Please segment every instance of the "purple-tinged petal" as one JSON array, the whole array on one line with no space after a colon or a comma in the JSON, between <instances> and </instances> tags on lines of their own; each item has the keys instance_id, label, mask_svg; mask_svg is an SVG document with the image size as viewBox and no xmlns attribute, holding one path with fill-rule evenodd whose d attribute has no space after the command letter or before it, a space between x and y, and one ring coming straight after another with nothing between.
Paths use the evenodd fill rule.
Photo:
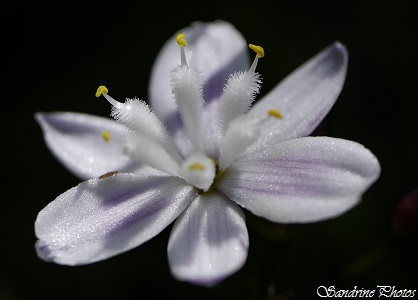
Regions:
<instances>
[{"instance_id":1,"label":"purple-tinged petal","mask_svg":"<svg viewBox=\"0 0 418 300\"><path fill-rule=\"evenodd\" d=\"M131 174L118 174L107 178L96 178L84 182L62 194L49 204L39 213L35 223L35 230L38 240L36 244L37 253L42 259L65 265L78 265L91 263L105 259L129 250L138 246L155 236L176 219L177 217L197 195L193 187L185 184L183 180L174 177L162 176L139 176Z\"/></svg>"},{"instance_id":2,"label":"purple-tinged petal","mask_svg":"<svg viewBox=\"0 0 418 300\"><path fill-rule=\"evenodd\" d=\"M359 202L362 194L378 177L380 173L380 165L375 156L363 146L355 142L340 139L324 137L305 137L286 141L266 150L256 152L238 160L229 168L218 182L216 188L243 207L258 215L275 222L286 223L300 223L317 221L338 216L351 208Z\"/></svg>"},{"instance_id":3,"label":"purple-tinged petal","mask_svg":"<svg viewBox=\"0 0 418 300\"><path fill-rule=\"evenodd\" d=\"M190 66L199 68L202 73L204 85L203 92L206 102L218 101L222 94L224 85L229 74L238 71L246 70L249 66L247 47L244 39L240 33L229 23L222 21L217 21L212 23L205 23L195 22L189 27L182 29L166 42L155 62L151 75L149 93L151 105L156 113L167 125L169 130L173 133L182 126L175 102L172 96L169 76L171 71L180 63L180 50L175 37L178 33L185 33L187 42L185 49L187 59Z\"/></svg>"},{"instance_id":4,"label":"purple-tinged petal","mask_svg":"<svg viewBox=\"0 0 418 300\"><path fill-rule=\"evenodd\" d=\"M66 112L56 112L54 113L36 113L35 118L42 128L46 145L52 153L68 170L81 179L88 179L96 177L111 171L127 172L136 173L141 169L140 163L132 161L129 157L124 155L122 151L128 130L122 125L111 119L78 113ZM110 135L110 140L106 142L102 136L103 131L107 131Z\"/></svg>"},{"instance_id":5,"label":"purple-tinged petal","mask_svg":"<svg viewBox=\"0 0 418 300\"><path fill-rule=\"evenodd\" d=\"M248 249L248 235L243 211L234 203L218 193L202 194L190 204L186 211L182 213L175 223L171 233L168 245L168 255L171 272L177 279L201 285L210 286L214 285L241 268L246 260Z\"/></svg>"},{"instance_id":6,"label":"purple-tinged petal","mask_svg":"<svg viewBox=\"0 0 418 300\"><path fill-rule=\"evenodd\" d=\"M342 89L346 75L348 59L348 55L345 47L341 43L336 42L319 53L294 71L257 103L252 107L251 112L257 114L265 115L268 109L275 108L279 110L283 117L276 125L264 130L262 143L274 141L280 141L310 135L327 114L334 104Z\"/></svg>"}]
</instances>

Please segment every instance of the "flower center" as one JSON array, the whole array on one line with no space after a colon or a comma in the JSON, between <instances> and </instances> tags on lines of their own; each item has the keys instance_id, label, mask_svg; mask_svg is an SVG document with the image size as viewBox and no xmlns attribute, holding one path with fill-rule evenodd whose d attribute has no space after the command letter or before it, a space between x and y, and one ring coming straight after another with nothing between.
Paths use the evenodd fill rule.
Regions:
<instances>
[{"instance_id":1,"label":"flower center","mask_svg":"<svg viewBox=\"0 0 418 300\"><path fill-rule=\"evenodd\" d=\"M169 174L182 178L188 183L206 192L210 189L217 174L221 174L260 137L261 129L271 120L270 116L282 119L281 113L276 109L270 109L264 117L255 117L248 113L249 108L260 88L261 81L259 75L255 71L259 58L264 56L263 48L250 44L249 47L257 53L250 69L246 72L238 72L231 75L226 83L220 105L221 124L217 127L223 137L220 149L220 156L215 160L207 156L206 128L202 122L204 102L202 90L203 85L201 72L196 68L189 66L184 49L187 45L184 34L179 34L176 39L180 49L180 63L170 74L171 89L185 129L189 137L192 148L191 154L184 158L179 153L169 133L164 125L144 101L137 99L128 99L123 103L117 101L108 95L108 89L102 85L97 89L96 97L103 95L112 106L112 116L119 122L125 125L132 133L125 143L125 154L136 160ZM107 142L110 138L110 134L103 132L102 136Z\"/></svg>"},{"instance_id":2,"label":"flower center","mask_svg":"<svg viewBox=\"0 0 418 300\"><path fill-rule=\"evenodd\" d=\"M207 191L211 186L215 177L216 173L216 168L214 163L212 159L208 158L205 154L199 153L190 155L184 162L182 166L182 174L185 180L189 183L205 191Z\"/></svg>"}]
</instances>

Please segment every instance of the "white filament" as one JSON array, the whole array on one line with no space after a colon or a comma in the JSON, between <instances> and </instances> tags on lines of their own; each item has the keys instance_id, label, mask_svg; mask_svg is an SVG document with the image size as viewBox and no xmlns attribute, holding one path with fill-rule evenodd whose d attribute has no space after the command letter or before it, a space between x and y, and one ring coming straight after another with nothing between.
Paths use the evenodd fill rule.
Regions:
<instances>
[{"instance_id":1,"label":"white filament","mask_svg":"<svg viewBox=\"0 0 418 300\"><path fill-rule=\"evenodd\" d=\"M144 101L137 99L126 99L125 103L120 103L109 96L105 94L103 94L108 101L113 105L111 115L119 122L125 125L129 129L137 133L138 137L145 137L159 143L172 157L178 164L181 160L181 157L175 147L171 137L164 125Z\"/></svg>"},{"instance_id":2,"label":"white filament","mask_svg":"<svg viewBox=\"0 0 418 300\"><path fill-rule=\"evenodd\" d=\"M164 172L168 174L180 177L180 166L166 150L157 142L149 137L133 134L126 142L125 150L125 154L132 158L134 160L138 161L151 167Z\"/></svg>"},{"instance_id":3,"label":"white filament","mask_svg":"<svg viewBox=\"0 0 418 300\"><path fill-rule=\"evenodd\" d=\"M220 149L219 165L221 170L225 170L227 168L238 158L247 151L249 147L259 140L262 128L266 126L270 119L268 115L264 118L257 118L249 114L245 114L230 122L229 126L224 135Z\"/></svg>"},{"instance_id":4,"label":"white filament","mask_svg":"<svg viewBox=\"0 0 418 300\"><path fill-rule=\"evenodd\" d=\"M259 92L261 80L259 74L251 70L245 73L239 72L230 75L224 88L220 112L221 110L221 131L224 132L228 127L231 121L248 111L254 99Z\"/></svg>"},{"instance_id":5,"label":"white filament","mask_svg":"<svg viewBox=\"0 0 418 300\"><path fill-rule=\"evenodd\" d=\"M204 152L204 141L203 137L204 135L202 123L202 113L204 102L202 92L202 80L201 75L196 68L192 68L186 65L179 66L171 72L171 82L172 92L176 100L177 105L185 127L189 136L195 152Z\"/></svg>"}]
</instances>

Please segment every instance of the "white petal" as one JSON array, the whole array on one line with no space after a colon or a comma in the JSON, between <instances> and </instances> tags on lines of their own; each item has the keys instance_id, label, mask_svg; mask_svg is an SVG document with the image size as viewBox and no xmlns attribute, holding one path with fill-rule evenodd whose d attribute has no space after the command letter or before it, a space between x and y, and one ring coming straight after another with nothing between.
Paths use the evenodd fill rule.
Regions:
<instances>
[{"instance_id":1,"label":"white petal","mask_svg":"<svg viewBox=\"0 0 418 300\"><path fill-rule=\"evenodd\" d=\"M150 82L150 103L156 113L167 125L170 132L174 133L179 127L181 123L171 91L169 74L174 68L180 64L180 50L175 38L177 34L182 33L186 34L187 45L185 49L187 60L191 67L198 67L202 73L204 85L203 90L204 97L207 103L218 100L221 96L224 85L229 74L238 71L243 71L249 68L249 64L247 46L243 37L231 24L223 21L218 21L211 23L194 23L190 26L179 31L167 41L158 56L153 67Z\"/></svg>"},{"instance_id":2,"label":"white petal","mask_svg":"<svg viewBox=\"0 0 418 300\"><path fill-rule=\"evenodd\" d=\"M137 247L159 233L174 220L197 195L192 187L185 185L184 181L172 177L150 176L137 176L130 174L118 174L111 177L100 179L92 179L82 183L64 193L44 208L39 214L35 223L35 230L38 240L36 244L38 255L45 260L67 265L77 265L91 263L105 259Z\"/></svg>"},{"instance_id":3,"label":"white petal","mask_svg":"<svg viewBox=\"0 0 418 300\"><path fill-rule=\"evenodd\" d=\"M172 274L177 279L207 286L212 286L238 270L242 267L246 260L248 248L248 235L245 223L245 217L241 209L222 195L217 193L201 194L201 195L193 201L183 214L176 220L170 236L168 247L168 256Z\"/></svg>"},{"instance_id":4,"label":"white petal","mask_svg":"<svg viewBox=\"0 0 418 300\"><path fill-rule=\"evenodd\" d=\"M253 107L250 111L254 114L258 114L265 115L267 110L273 108L278 109L284 117L277 125L264 129L265 142L276 141L309 135L318 125L326 115L334 104L339 95L344 83L346 75L348 59L348 55L344 46L337 42L322 51L293 72L257 103Z\"/></svg>"},{"instance_id":5,"label":"white petal","mask_svg":"<svg viewBox=\"0 0 418 300\"><path fill-rule=\"evenodd\" d=\"M354 142L340 139L324 137L308 137L286 141L273 148L255 153L237 160L226 172L215 188L242 206L255 214L277 222L285 223L292 222L312 222L338 216L354 206L360 201L361 196L378 177L380 173L380 166L375 156L363 146Z\"/></svg>"},{"instance_id":6,"label":"white petal","mask_svg":"<svg viewBox=\"0 0 418 300\"><path fill-rule=\"evenodd\" d=\"M128 130L122 125L111 119L84 114L65 112L58 112L54 113L36 113L35 118L40 125L44 135L45 143L55 157L72 173L82 179L88 179L96 177L111 171L130 172L135 172L140 168L140 164L131 160L129 157L123 154L123 149L124 143ZM110 141L106 142L101 135L106 130L110 135Z\"/></svg>"}]
</instances>

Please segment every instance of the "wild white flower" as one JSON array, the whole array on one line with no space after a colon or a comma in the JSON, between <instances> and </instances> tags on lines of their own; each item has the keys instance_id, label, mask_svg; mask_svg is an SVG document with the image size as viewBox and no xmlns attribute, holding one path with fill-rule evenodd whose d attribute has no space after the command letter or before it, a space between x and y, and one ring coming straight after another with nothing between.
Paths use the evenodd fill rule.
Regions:
<instances>
[{"instance_id":1,"label":"wild white flower","mask_svg":"<svg viewBox=\"0 0 418 300\"><path fill-rule=\"evenodd\" d=\"M158 57L151 76L150 97L153 110L144 102L137 99L127 99L123 104L109 96L107 88L100 86L95 96L103 95L112 106L112 115L118 122L103 118L75 113L37 113L36 118L43 130L47 146L68 169L81 178L88 180L60 195L40 212L35 223L37 254L45 260L67 265L81 265L103 260L141 245L175 221L168 243L168 256L171 272L177 279L210 286L240 269L246 260L249 241L242 207L257 215L278 223L301 223L318 221L338 216L356 205L365 191L380 176L379 162L371 152L356 142L327 137L308 137L332 107L342 88L345 78L348 58L345 47L337 42L329 46L295 71L256 104L252 105L262 83L256 69L259 58L264 57L264 51L260 46L249 45L256 53L253 65L248 65L245 40L229 23L219 21L205 24L196 23L168 41Z\"/></svg>"}]
</instances>

